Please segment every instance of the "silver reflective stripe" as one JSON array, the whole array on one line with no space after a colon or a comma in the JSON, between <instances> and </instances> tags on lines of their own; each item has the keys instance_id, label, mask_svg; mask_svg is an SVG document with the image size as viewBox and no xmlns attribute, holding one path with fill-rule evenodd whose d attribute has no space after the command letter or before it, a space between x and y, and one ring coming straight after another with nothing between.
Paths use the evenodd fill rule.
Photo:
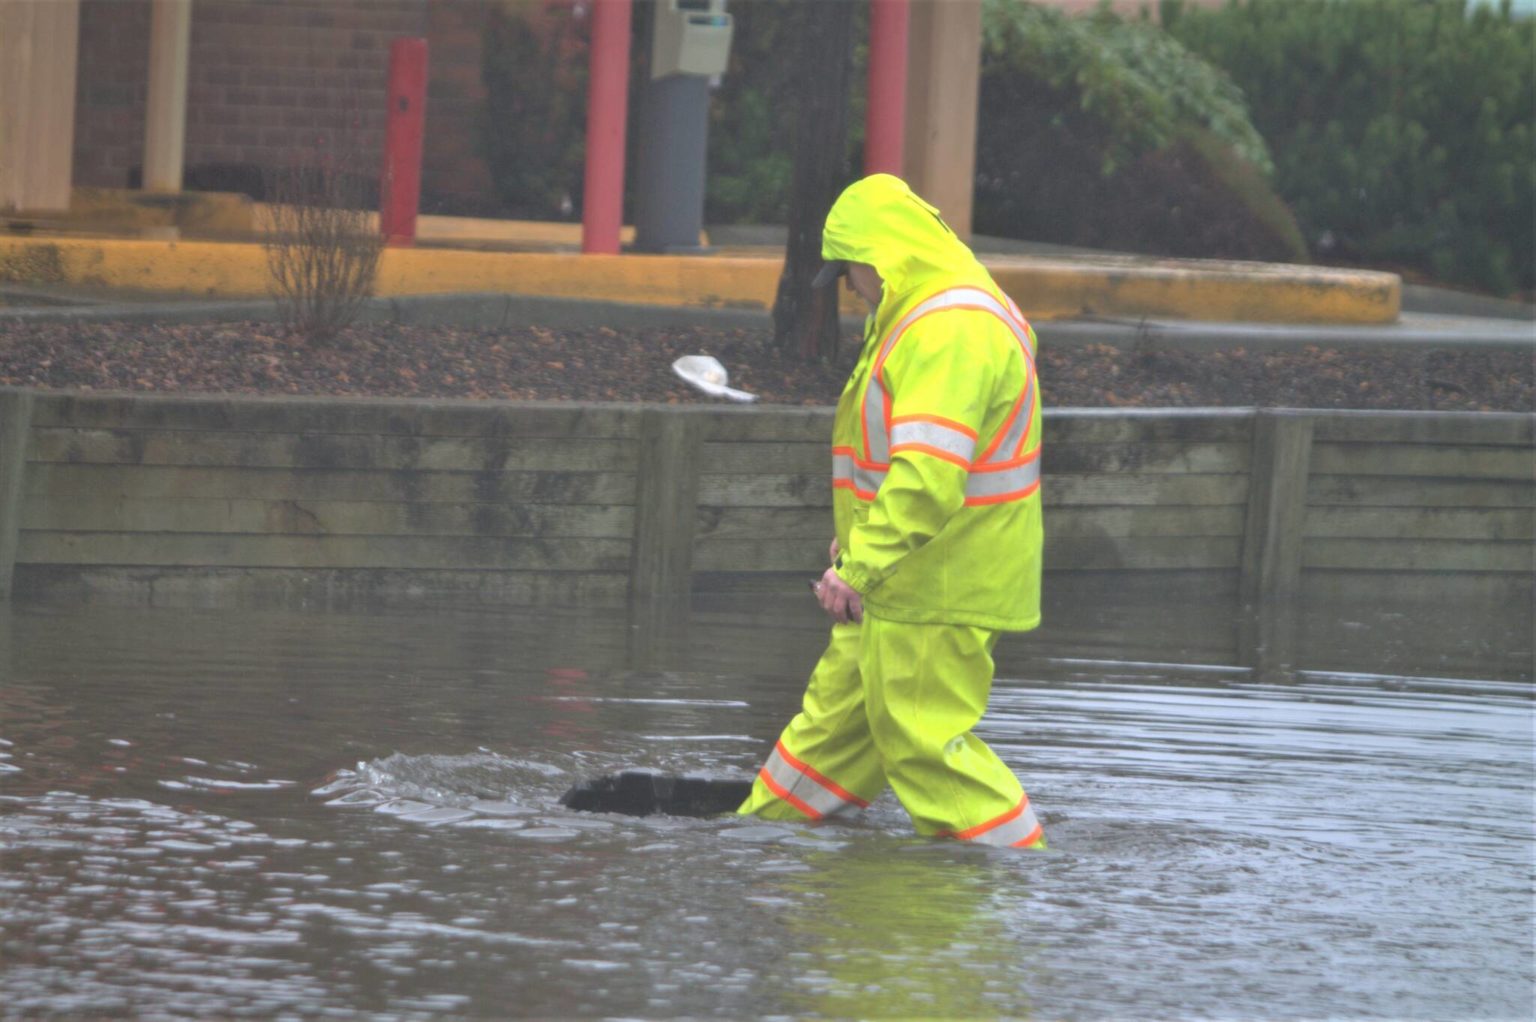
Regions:
<instances>
[{"instance_id":1,"label":"silver reflective stripe","mask_svg":"<svg viewBox=\"0 0 1536 1022\"><path fill-rule=\"evenodd\" d=\"M826 817L865 804L849 793L834 789L836 785L803 772L787 759L777 745L761 769L759 776L774 794L815 819Z\"/></svg>"},{"instance_id":2,"label":"silver reflective stripe","mask_svg":"<svg viewBox=\"0 0 1536 1022\"><path fill-rule=\"evenodd\" d=\"M968 502L1017 494L1021 495L1040 481L1040 464L1038 456L1027 462L1001 469L972 468L965 487L965 496Z\"/></svg>"},{"instance_id":3,"label":"silver reflective stripe","mask_svg":"<svg viewBox=\"0 0 1536 1022\"><path fill-rule=\"evenodd\" d=\"M878 373L872 371L864 399L863 415L864 419L864 435L869 460L883 465L889 462L889 439L886 434L885 415L886 395L883 387L879 382Z\"/></svg>"},{"instance_id":4,"label":"silver reflective stripe","mask_svg":"<svg viewBox=\"0 0 1536 1022\"><path fill-rule=\"evenodd\" d=\"M978 288L962 287L945 291L921 303L905 316L892 332L886 348L916 319L934 311L959 307L979 307L991 312L1006 323L1032 359L1035 353L1032 336L1016 306L1010 300L1006 305L988 292Z\"/></svg>"},{"instance_id":5,"label":"silver reflective stripe","mask_svg":"<svg viewBox=\"0 0 1536 1022\"><path fill-rule=\"evenodd\" d=\"M855 463L853 455L844 450L834 449L832 457L833 461L832 470L832 475L834 482L840 481L853 481L855 477Z\"/></svg>"},{"instance_id":6,"label":"silver reflective stripe","mask_svg":"<svg viewBox=\"0 0 1536 1022\"><path fill-rule=\"evenodd\" d=\"M1034 393L1035 385L1034 373L1030 372L1028 381L1023 399L1001 442L993 449L995 459L1000 460L1008 460L1016 456L1024 440L1033 418Z\"/></svg>"},{"instance_id":7,"label":"silver reflective stripe","mask_svg":"<svg viewBox=\"0 0 1536 1022\"><path fill-rule=\"evenodd\" d=\"M930 422L902 422L887 432L886 417L887 396L878 376L884 360L907 329L922 316L945 309L980 308L993 314L1009 327L1030 361L1034 356L1034 336L1013 301L1005 303L979 288L961 287L940 293L918 304L894 326L884 341L867 384L862 403L863 436L867 457L864 461L881 467L871 468L860 465L853 456L834 454L834 482L849 482L859 497L871 500L885 478L893 447L916 443L954 454L969 463L975 455L976 439ZM1035 396L1034 372L1031 365L1024 397L1002 441L989 449L994 453L987 460L971 465L971 477L966 486L966 501L984 501L1024 492L1039 482L1038 462L985 471L995 461L1011 461L1025 440L1033 419Z\"/></svg>"},{"instance_id":8,"label":"silver reflective stripe","mask_svg":"<svg viewBox=\"0 0 1536 1022\"><path fill-rule=\"evenodd\" d=\"M887 476L887 471L859 466L855 466L853 480L857 491L873 494L877 492Z\"/></svg>"},{"instance_id":9,"label":"silver reflective stripe","mask_svg":"<svg viewBox=\"0 0 1536 1022\"><path fill-rule=\"evenodd\" d=\"M868 468L859 465L854 456L846 451L833 451L833 484L849 483L859 495L872 499L885 479L886 473L883 469Z\"/></svg>"},{"instance_id":10,"label":"silver reflective stripe","mask_svg":"<svg viewBox=\"0 0 1536 1022\"><path fill-rule=\"evenodd\" d=\"M968 465L974 455L975 438L960 430L927 421L907 421L895 424L892 429L891 446L893 450L909 444L918 444L954 455L958 459Z\"/></svg>"},{"instance_id":11,"label":"silver reflective stripe","mask_svg":"<svg viewBox=\"0 0 1536 1022\"><path fill-rule=\"evenodd\" d=\"M1011 298L1007 298L1007 306L1011 314L1012 321L1024 325L1024 331L1021 337L1019 330L1015 329L1015 333L1033 361L1036 351L1036 339L1032 329L1021 311Z\"/></svg>"},{"instance_id":12,"label":"silver reflective stripe","mask_svg":"<svg viewBox=\"0 0 1536 1022\"><path fill-rule=\"evenodd\" d=\"M1021 803L1023 807L1022 812L989 829L978 832L970 831L957 835L963 839L989 845L1004 847L1017 846L1036 838L1043 832L1038 820L1026 797Z\"/></svg>"}]
</instances>

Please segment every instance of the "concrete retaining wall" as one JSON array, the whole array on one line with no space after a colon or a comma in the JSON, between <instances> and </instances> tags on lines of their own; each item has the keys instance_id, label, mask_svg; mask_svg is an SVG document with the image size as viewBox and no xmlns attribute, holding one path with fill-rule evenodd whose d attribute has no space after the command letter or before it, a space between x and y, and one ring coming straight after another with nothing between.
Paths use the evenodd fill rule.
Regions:
<instances>
[{"instance_id":1,"label":"concrete retaining wall","mask_svg":"<svg viewBox=\"0 0 1536 1022\"><path fill-rule=\"evenodd\" d=\"M830 527L826 409L84 395L0 390L0 581L11 569L17 592L84 597L100 592L140 599L396 600L452 592L508 603L622 604L631 597L660 603L699 592L780 590L822 570ZM1364 592L1386 580L1451 593L1531 600L1536 512L1532 415L1214 410L1108 411L1048 411L1044 462L1049 570L1063 572L1197 573L1256 599L1300 591Z\"/></svg>"}]
</instances>

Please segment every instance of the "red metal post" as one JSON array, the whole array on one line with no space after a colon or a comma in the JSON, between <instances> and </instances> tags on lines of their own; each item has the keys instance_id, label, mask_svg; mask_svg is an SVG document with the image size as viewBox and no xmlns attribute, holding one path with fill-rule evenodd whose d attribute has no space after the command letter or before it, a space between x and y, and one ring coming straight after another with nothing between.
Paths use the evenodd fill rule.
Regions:
<instances>
[{"instance_id":1,"label":"red metal post","mask_svg":"<svg viewBox=\"0 0 1536 1022\"><path fill-rule=\"evenodd\" d=\"M871 0L869 16L869 67L865 154L865 174L888 173L901 176L903 172L904 131L906 115L906 85L910 11L909 0Z\"/></svg>"},{"instance_id":2,"label":"red metal post","mask_svg":"<svg viewBox=\"0 0 1536 1022\"><path fill-rule=\"evenodd\" d=\"M617 254L620 249L632 5L631 0L593 0L589 70L589 83L583 212L582 252L592 254Z\"/></svg>"},{"instance_id":3,"label":"red metal post","mask_svg":"<svg viewBox=\"0 0 1536 1022\"><path fill-rule=\"evenodd\" d=\"M427 77L428 45L424 38L400 38L392 41L388 69L386 126L380 188L380 226L386 246L410 246L414 244L420 195Z\"/></svg>"}]
</instances>

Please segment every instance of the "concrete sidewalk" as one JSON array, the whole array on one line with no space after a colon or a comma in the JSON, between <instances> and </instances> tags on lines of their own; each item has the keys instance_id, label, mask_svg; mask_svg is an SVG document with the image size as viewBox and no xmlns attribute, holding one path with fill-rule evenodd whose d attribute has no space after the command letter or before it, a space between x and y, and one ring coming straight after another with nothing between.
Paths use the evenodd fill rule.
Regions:
<instances>
[{"instance_id":1,"label":"concrete sidewalk","mask_svg":"<svg viewBox=\"0 0 1536 1022\"><path fill-rule=\"evenodd\" d=\"M1536 323L1526 319L1456 316L1427 313L1404 313L1396 323L1370 326L1210 322L1170 319L1085 318L1032 321L1043 344L1062 346L1102 344L1125 348L1209 350L1238 347L1261 350L1310 345L1339 348L1416 347L1506 349L1528 348L1536 355ZM362 303L359 321L495 329L531 323L552 328L610 327L616 329L672 328L771 329L771 316L767 310L697 308L494 293L375 297ZM107 291L55 285L22 288L0 285L0 323L97 322L185 323L204 322L275 321L279 316L275 303L268 299L223 301L173 300L152 293ZM862 317L844 316L845 330L858 331Z\"/></svg>"}]
</instances>

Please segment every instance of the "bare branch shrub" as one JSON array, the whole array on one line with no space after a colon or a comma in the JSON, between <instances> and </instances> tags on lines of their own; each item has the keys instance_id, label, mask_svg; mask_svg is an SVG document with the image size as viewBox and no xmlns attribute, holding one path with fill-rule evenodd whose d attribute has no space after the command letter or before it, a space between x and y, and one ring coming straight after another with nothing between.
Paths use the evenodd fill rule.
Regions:
<instances>
[{"instance_id":1,"label":"bare branch shrub","mask_svg":"<svg viewBox=\"0 0 1536 1022\"><path fill-rule=\"evenodd\" d=\"M355 319L360 304L373 290L383 241L368 199L372 184L357 171L356 149L345 146L329 146L321 139L309 152L291 156L280 168L270 173L267 189L272 221L264 242L273 294L286 327L314 345L328 344Z\"/></svg>"}]
</instances>

